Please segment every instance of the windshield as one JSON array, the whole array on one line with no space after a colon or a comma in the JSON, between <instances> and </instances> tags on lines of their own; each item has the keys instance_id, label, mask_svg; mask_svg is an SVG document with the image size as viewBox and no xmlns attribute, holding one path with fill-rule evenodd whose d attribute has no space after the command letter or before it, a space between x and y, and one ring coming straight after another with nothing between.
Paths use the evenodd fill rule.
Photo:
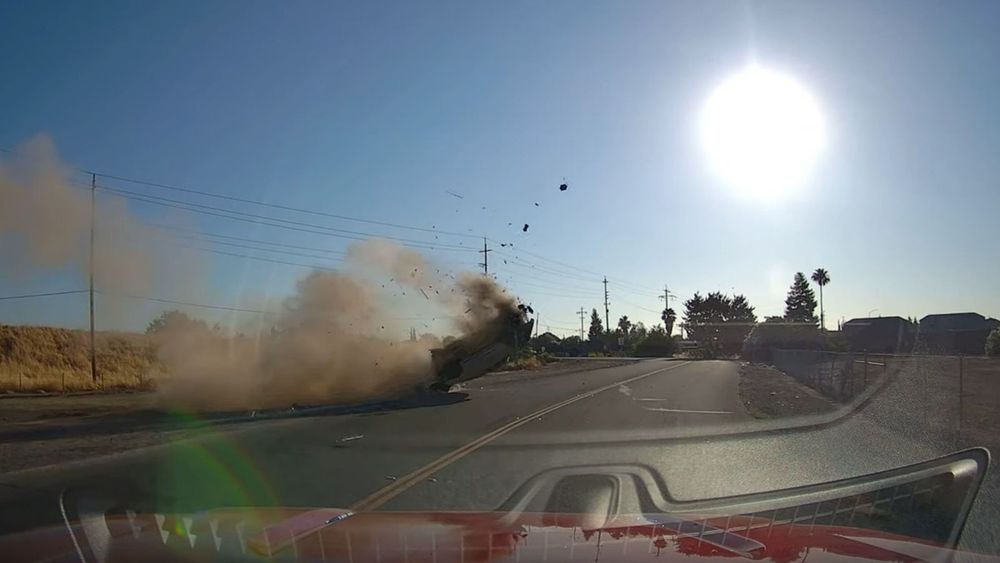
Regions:
<instances>
[{"instance_id":1,"label":"windshield","mask_svg":"<svg viewBox=\"0 0 1000 563\"><path fill-rule=\"evenodd\" d=\"M770 539L752 534L755 520L873 530L979 553L1000 554L996 525L1000 479L950 460L945 481L883 481L812 504L756 504L747 499L915 467L973 447L993 451L1000 433L1000 272L996 240L1000 7L991 3L649 2L556 4L316 4L8 5L0 9L0 108L0 483L15 491L29 483L52 491L126 489L156 514L186 515L224 507L382 511L481 511L625 515L725 513L747 529L739 549L768 549ZM708 556L737 546L723 542L706 552L679 540L673 551ZM287 537L296 539L315 523L304 515ZM10 532L49 522L10 519ZM486 558L520 557L517 537L503 553ZM701 521L728 537L736 524ZM571 525L596 530L604 520L583 519Z\"/></svg>"}]
</instances>

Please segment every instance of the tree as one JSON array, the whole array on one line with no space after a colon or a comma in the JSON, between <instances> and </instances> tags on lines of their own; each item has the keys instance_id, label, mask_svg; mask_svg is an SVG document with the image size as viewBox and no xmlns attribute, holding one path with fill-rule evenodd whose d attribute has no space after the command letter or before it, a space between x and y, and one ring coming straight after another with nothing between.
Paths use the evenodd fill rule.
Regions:
<instances>
[{"instance_id":1,"label":"tree","mask_svg":"<svg viewBox=\"0 0 1000 563\"><path fill-rule=\"evenodd\" d=\"M619 320L617 329L621 336L627 338L629 337L632 328L632 324L627 315L623 315Z\"/></svg>"},{"instance_id":2,"label":"tree","mask_svg":"<svg viewBox=\"0 0 1000 563\"><path fill-rule=\"evenodd\" d=\"M676 315L675 311L671 308L667 307L661 314L661 319L664 323L665 329L667 335L671 335L673 331L674 324L676 320Z\"/></svg>"},{"instance_id":3,"label":"tree","mask_svg":"<svg viewBox=\"0 0 1000 563\"><path fill-rule=\"evenodd\" d=\"M184 332L198 330L208 330L208 325L202 320L193 318L185 313L178 310L170 310L162 313L150 322L145 331L147 335L155 336L168 330Z\"/></svg>"},{"instance_id":4,"label":"tree","mask_svg":"<svg viewBox=\"0 0 1000 563\"><path fill-rule=\"evenodd\" d=\"M989 334L986 341L985 350L985 354L990 357L995 357L1000 356L1000 326L996 327Z\"/></svg>"},{"instance_id":5,"label":"tree","mask_svg":"<svg viewBox=\"0 0 1000 563\"><path fill-rule=\"evenodd\" d=\"M827 271L822 268L817 268L813 273L810 279L819 286L820 304L820 326L821 330L825 330L825 314L823 302L823 289L830 281L830 277Z\"/></svg>"},{"instance_id":6,"label":"tree","mask_svg":"<svg viewBox=\"0 0 1000 563\"><path fill-rule=\"evenodd\" d=\"M631 337L637 341L640 341L646 338L648 334L648 331L644 324L640 321L637 321L633 326L631 332Z\"/></svg>"},{"instance_id":7,"label":"tree","mask_svg":"<svg viewBox=\"0 0 1000 563\"><path fill-rule=\"evenodd\" d=\"M588 338L590 342L595 343L600 341L604 332L603 324L601 318L596 309L593 309L591 317L590 326L588 333Z\"/></svg>"},{"instance_id":8,"label":"tree","mask_svg":"<svg viewBox=\"0 0 1000 563\"><path fill-rule=\"evenodd\" d=\"M802 272L797 272L794 277L793 283L786 298L785 319L790 322L797 322L814 324L818 321L815 315L816 301L814 293Z\"/></svg>"},{"instance_id":9,"label":"tree","mask_svg":"<svg viewBox=\"0 0 1000 563\"><path fill-rule=\"evenodd\" d=\"M728 296L720 292L710 292L704 298L698 293L685 302L685 326L689 337L697 341L700 346L722 346L726 352L738 351L744 338L757 319L754 308L743 295Z\"/></svg>"}]
</instances>

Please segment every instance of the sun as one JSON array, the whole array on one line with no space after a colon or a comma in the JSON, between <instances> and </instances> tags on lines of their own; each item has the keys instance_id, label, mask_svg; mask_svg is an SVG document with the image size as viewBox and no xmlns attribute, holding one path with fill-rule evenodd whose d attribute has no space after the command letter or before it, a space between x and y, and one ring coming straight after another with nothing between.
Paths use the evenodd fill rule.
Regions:
<instances>
[{"instance_id":1,"label":"sun","mask_svg":"<svg viewBox=\"0 0 1000 563\"><path fill-rule=\"evenodd\" d=\"M702 109L699 126L700 139L711 167L725 182L747 196L770 199L783 196L806 180L825 144L825 125L819 105L809 91L790 76L754 65L728 78L712 91Z\"/></svg>"}]
</instances>

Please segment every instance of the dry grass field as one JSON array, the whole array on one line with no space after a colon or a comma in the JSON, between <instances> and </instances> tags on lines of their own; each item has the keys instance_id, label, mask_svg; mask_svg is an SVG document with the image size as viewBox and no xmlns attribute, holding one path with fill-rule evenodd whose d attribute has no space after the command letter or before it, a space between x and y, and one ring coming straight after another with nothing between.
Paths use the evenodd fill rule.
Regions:
<instances>
[{"instance_id":1,"label":"dry grass field","mask_svg":"<svg viewBox=\"0 0 1000 563\"><path fill-rule=\"evenodd\" d=\"M84 331L40 326L20 326L0 325L0 392L64 391L83 391L97 388L91 377L88 333ZM148 386L150 379L160 372L155 349L149 338L142 334L119 332L97 332L95 338L97 371L102 389L131 389Z\"/></svg>"}]
</instances>

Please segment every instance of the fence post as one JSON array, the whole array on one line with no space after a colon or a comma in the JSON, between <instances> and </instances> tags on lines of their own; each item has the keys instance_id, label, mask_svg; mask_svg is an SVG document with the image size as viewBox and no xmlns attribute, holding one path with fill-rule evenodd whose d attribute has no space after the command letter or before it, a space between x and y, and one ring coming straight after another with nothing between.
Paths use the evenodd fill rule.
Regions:
<instances>
[{"instance_id":1,"label":"fence post","mask_svg":"<svg viewBox=\"0 0 1000 563\"><path fill-rule=\"evenodd\" d=\"M864 371L863 388L866 389L868 384L868 368L869 370L868 361L868 355L865 351L863 358L864 367Z\"/></svg>"},{"instance_id":2,"label":"fence post","mask_svg":"<svg viewBox=\"0 0 1000 563\"><path fill-rule=\"evenodd\" d=\"M853 373L854 369L855 361L853 354L848 354L848 359L849 385L848 398L853 399L855 395L854 375Z\"/></svg>"},{"instance_id":3,"label":"fence post","mask_svg":"<svg viewBox=\"0 0 1000 563\"><path fill-rule=\"evenodd\" d=\"M961 439L961 434L963 423L963 406L964 384L964 357L960 355L959 358L959 386L958 409L958 426L959 436Z\"/></svg>"}]
</instances>

